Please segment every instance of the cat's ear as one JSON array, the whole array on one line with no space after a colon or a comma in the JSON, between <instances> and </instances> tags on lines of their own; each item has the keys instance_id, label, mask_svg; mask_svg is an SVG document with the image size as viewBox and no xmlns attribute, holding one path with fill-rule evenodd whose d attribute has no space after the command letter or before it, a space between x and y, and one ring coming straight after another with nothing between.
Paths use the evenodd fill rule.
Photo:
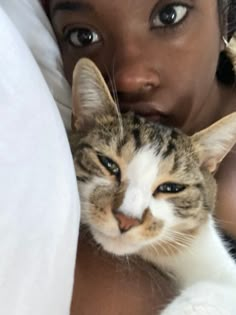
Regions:
<instances>
[{"instance_id":1,"label":"cat's ear","mask_svg":"<svg viewBox=\"0 0 236 315\"><path fill-rule=\"evenodd\" d=\"M236 142L236 112L235 112L221 119L209 127L195 134L191 137L195 148L195 151L198 155L202 164L202 165L206 166L211 173L214 173L217 169L220 163L224 158L230 151Z\"/></svg>"},{"instance_id":2,"label":"cat's ear","mask_svg":"<svg viewBox=\"0 0 236 315\"><path fill-rule=\"evenodd\" d=\"M72 94L72 129L80 129L89 128L93 125L96 115L106 113L117 115L118 109L100 72L94 63L90 60L86 58L83 58L78 61L76 65L73 73Z\"/></svg>"}]
</instances>

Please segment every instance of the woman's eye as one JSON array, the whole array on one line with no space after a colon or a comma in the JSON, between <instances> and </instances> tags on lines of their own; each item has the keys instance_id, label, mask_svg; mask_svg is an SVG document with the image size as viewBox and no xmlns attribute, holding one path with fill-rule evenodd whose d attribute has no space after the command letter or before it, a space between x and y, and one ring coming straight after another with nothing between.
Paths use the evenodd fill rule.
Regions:
<instances>
[{"instance_id":1,"label":"woman's eye","mask_svg":"<svg viewBox=\"0 0 236 315\"><path fill-rule=\"evenodd\" d=\"M184 5L176 4L168 5L161 9L154 17L152 21L153 27L159 27L172 26L181 22L186 16L188 12L188 7Z\"/></svg>"},{"instance_id":2,"label":"woman's eye","mask_svg":"<svg viewBox=\"0 0 236 315\"><path fill-rule=\"evenodd\" d=\"M75 28L66 32L66 39L68 39L70 43L71 44L76 47L85 47L96 43L100 41L100 38L98 34L94 31L88 28Z\"/></svg>"},{"instance_id":3,"label":"woman's eye","mask_svg":"<svg viewBox=\"0 0 236 315\"><path fill-rule=\"evenodd\" d=\"M112 175L116 176L116 177L120 178L120 169L119 167L114 161L107 157L102 155L98 154L98 158L101 163L111 174Z\"/></svg>"},{"instance_id":4,"label":"woman's eye","mask_svg":"<svg viewBox=\"0 0 236 315\"><path fill-rule=\"evenodd\" d=\"M184 190L186 187L185 185L176 183L168 182L166 183L164 183L159 186L158 187L155 192L155 194L158 193L178 193Z\"/></svg>"}]
</instances>

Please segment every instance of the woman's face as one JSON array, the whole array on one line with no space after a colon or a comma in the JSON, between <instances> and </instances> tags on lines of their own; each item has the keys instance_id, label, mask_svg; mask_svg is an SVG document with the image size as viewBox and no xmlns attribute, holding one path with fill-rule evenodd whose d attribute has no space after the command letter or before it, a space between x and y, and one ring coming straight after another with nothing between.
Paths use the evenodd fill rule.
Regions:
<instances>
[{"instance_id":1,"label":"woman's face","mask_svg":"<svg viewBox=\"0 0 236 315\"><path fill-rule=\"evenodd\" d=\"M61 50L67 78L71 82L73 69L78 59L82 57L89 57L95 62L102 72L112 91L116 88L121 111L133 110L142 115L154 120L160 120L164 123L172 124L190 133L207 125L215 114L218 84L215 76L219 55L222 45L216 0L121 0L117 1L105 0L50 0L50 16Z\"/></svg>"}]
</instances>

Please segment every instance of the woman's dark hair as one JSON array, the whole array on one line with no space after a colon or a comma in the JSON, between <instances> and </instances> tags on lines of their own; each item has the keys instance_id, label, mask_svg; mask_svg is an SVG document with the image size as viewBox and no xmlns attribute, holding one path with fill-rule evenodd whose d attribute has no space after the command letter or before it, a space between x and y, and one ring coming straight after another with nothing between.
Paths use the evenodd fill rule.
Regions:
<instances>
[{"instance_id":1,"label":"woman's dark hair","mask_svg":"<svg viewBox=\"0 0 236 315\"><path fill-rule=\"evenodd\" d=\"M236 0L217 0L218 4L219 18L222 35L228 42L236 32ZM220 53L217 71L217 79L224 84L229 85L235 84L236 80L236 74L234 70L233 65L225 50Z\"/></svg>"}]
</instances>

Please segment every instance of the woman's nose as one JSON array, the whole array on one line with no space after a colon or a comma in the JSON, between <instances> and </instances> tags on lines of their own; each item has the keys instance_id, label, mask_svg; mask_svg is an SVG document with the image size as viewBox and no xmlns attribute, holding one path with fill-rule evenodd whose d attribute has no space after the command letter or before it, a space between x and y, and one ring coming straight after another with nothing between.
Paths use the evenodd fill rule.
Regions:
<instances>
[{"instance_id":1,"label":"woman's nose","mask_svg":"<svg viewBox=\"0 0 236 315\"><path fill-rule=\"evenodd\" d=\"M118 92L124 94L145 94L150 92L156 88L160 85L160 78L158 73L155 69L150 67L147 63L143 62L134 62L127 64L120 64L116 71L114 73L114 79L117 91Z\"/></svg>"}]
</instances>

